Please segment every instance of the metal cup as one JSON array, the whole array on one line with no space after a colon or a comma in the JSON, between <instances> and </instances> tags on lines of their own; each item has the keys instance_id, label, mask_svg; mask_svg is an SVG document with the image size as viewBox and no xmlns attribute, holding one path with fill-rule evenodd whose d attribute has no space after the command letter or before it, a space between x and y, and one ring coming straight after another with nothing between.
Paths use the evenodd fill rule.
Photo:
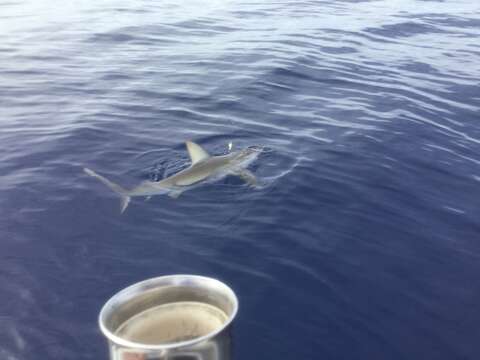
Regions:
<instances>
[{"instance_id":1,"label":"metal cup","mask_svg":"<svg viewBox=\"0 0 480 360\"><path fill-rule=\"evenodd\" d=\"M231 324L238 310L238 301L234 292L226 285L216 279L193 275L173 275L154 278L137 283L115 294L102 308L99 315L99 327L109 341L110 360L231 360Z\"/></svg>"}]
</instances>

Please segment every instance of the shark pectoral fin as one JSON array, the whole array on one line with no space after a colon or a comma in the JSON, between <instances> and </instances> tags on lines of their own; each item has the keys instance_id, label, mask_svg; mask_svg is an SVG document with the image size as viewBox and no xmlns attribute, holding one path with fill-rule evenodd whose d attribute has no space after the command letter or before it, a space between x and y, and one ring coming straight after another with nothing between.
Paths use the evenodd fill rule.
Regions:
<instances>
[{"instance_id":1,"label":"shark pectoral fin","mask_svg":"<svg viewBox=\"0 0 480 360\"><path fill-rule=\"evenodd\" d=\"M250 171L246 169L243 169L236 171L232 174L238 176L249 185L251 186L255 186L257 184L257 180L254 174Z\"/></svg>"},{"instance_id":2,"label":"shark pectoral fin","mask_svg":"<svg viewBox=\"0 0 480 360\"><path fill-rule=\"evenodd\" d=\"M173 190L168 193L168 196L174 199L177 199L181 194L184 190L178 189L174 190Z\"/></svg>"}]
</instances>

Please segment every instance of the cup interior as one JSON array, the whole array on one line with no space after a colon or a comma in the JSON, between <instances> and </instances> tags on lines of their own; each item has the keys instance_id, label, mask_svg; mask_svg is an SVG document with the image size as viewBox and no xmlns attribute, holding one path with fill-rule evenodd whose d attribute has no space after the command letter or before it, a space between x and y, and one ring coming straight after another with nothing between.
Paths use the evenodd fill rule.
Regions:
<instances>
[{"instance_id":1,"label":"cup interior","mask_svg":"<svg viewBox=\"0 0 480 360\"><path fill-rule=\"evenodd\" d=\"M150 348L173 347L204 340L214 336L225 328L233 319L238 309L238 301L233 291L226 285L215 279L192 275L172 275L147 280L133 285L121 291L112 297L103 307L99 316L99 324L102 331L109 340L119 345L143 348Z\"/></svg>"}]
</instances>

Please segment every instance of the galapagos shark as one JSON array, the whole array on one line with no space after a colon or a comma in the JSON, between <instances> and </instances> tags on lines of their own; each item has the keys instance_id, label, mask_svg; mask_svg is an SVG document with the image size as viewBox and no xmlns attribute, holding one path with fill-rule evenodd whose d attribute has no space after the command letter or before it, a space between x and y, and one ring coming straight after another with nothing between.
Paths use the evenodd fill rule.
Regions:
<instances>
[{"instance_id":1,"label":"galapagos shark","mask_svg":"<svg viewBox=\"0 0 480 360\"><path fill-rule=\"evenodd\" d=\"M215 156L211 156L199 145L191 141L187 141L186 145L191 161L191 165L187 168L178 172L171 176L157 182L149 181L144 181L132 189L128 190L88 168L84 168L84 172L93 177L99 180L120 196L121 201L120 208L121 214L125 211L130 201L131 197L139 196L150 197L154 195L166 194L173 198L177 198L181 193L189 188L193 185L205 180L213 179L217 180L228 175L240 176L247 184L254 186L257 182L255 175L250 171L247 168L258 156L261 151L260 147L251 147L229 153L225 155ZM231 143L228 148L231 149Z\"/></svg>"}]
</instances>

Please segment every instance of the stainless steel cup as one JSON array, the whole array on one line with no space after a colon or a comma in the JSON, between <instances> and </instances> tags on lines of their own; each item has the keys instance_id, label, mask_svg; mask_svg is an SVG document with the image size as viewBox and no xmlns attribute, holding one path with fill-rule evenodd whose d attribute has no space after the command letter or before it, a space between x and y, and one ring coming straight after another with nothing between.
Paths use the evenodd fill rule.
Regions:
<instances>
[{"instance_id":1,"label":"stainless steel cup","mask_svg":"<svg viewBox=\"0 0 480 360\"><path fill-rule=\"evenodd\" d=\"M231 360L231 324L238 310L238 301L234 292L226 285L216 279L193 275L173 275L154 278L137 283L115 294L103 307L99 315L99 327L109 341L110 360ZM221 321L219 316L212 317L222 313ZM202 310L197 313L197 307Z\"/></svg>"}]
</instances>

